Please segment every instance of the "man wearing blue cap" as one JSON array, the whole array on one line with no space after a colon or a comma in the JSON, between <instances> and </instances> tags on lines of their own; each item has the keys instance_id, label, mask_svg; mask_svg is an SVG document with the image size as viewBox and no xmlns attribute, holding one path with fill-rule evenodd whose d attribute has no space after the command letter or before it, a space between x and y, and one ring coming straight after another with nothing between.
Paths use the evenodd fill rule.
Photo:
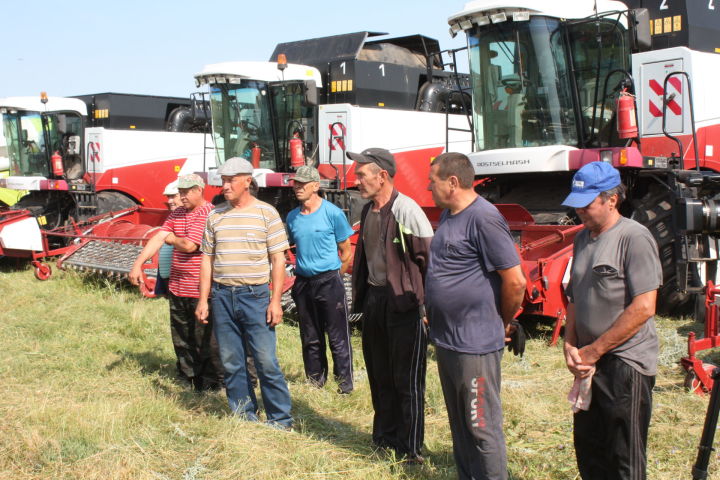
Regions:
<instances>
[{"instance_id":1,"label":"man wearing blue cap","mask_svg":"<svg viewBox=\"0 0 720 480\"><path fill-rule=\"evenodd\" d=\"M571 192L562 204L574 208L586 228L577 235L574 245L571 279L566 291L569 298L565 331L564 355L568 368L575 376L578 384L591 382L589 404L574 414L574 441L578 466L582 479L646 479L646 449L657 363L658 342L654 321L657 288L662 284L662 273L656 244L650 232L642 225L621 215L618 210L626 192L617 169L605 162L592 162L581 168L573 178Z\"/></svg>"}]
</instances>

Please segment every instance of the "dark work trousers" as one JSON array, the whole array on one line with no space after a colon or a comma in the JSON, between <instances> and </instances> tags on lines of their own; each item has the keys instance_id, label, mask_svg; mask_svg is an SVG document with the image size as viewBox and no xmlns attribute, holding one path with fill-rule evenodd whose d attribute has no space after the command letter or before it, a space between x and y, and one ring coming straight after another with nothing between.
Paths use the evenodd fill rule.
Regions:
<instances>
[{"instance_id":1,"label":"dark work trousers","mask_svg":"<svg viewBox=\"0 0 720 480\"><path fill-rule=\"evenodd\" d=\"M325 385L328 374L328 366L325 337L326 333L333 360L333 374L342 393L350 393L353 389L352 351L350 341L350 331L348 322L346 293L343 281L338 271L329 271L310 277L297 276L291 292L292 297L297 307L305 373L309 380L319 386Z\"/></svg>"},{"instance_id":2,"label":"dark work trousers","mask_svg":"<svg viewBox=\"0 0 720 480\"><path fill-rule=\"evenodd\" d=\"M500 393L501 372L500 367L503 350L480 355L460 353L436 346L437 364L450 425L453 442L453 453L457 468L459 479L486 480L507 480L507 461Z\"/></svg>"},{"instance_id":3,"label":"dark work trousers","mask_svg":"<svg viewBox=\"0 0 720 480\"><path fill-rule=\"evenodd\" d=\"M212 315L208 316L208 324L202 324L196 321L195 312L198 302L197 298L177 296L168 291L170 311L171 331L172 340L177 359L177 368L179 376L190 381L197 391L222 388L224 372L220 360L217 342L213 334Z\"/></svg>"},{"instance_id":4,"label":"dark work trousers","mask_svg":"<svg viewBox=\"0 0 720 480\"><path fill-rule=\"evenodd\" d=\"M400 455L411 457L420 455L424 439L424 403L427 345L427 332L417 309L402 313L390 311L386 287L370 286L366 295L363 311L362 343L374 410L373 441L377 446L394 448Z\"/></svg>"},{"instance_id":5,"label":"dark work trousers","mask_svg":"<svg viewBox=\"0 0 720 480\"><path fill-rule=\"evenodd\" d=\"M643 375L616 356L606 354L596 363L596 371L592 380L592 396L589 410L577 412L574 416L574 441L579 472L584 480L640 480L646 478L646 448L652 405L652 391L656 377Z\"/></svg>"}]
</instances>

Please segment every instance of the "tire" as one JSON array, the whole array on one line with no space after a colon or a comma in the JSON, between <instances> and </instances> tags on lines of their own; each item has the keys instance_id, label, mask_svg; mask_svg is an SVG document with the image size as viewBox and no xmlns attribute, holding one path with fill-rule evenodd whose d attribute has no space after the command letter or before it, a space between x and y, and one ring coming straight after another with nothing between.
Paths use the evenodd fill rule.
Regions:
<instances>
[{"instance_id":1,"label":"tire","mask_svg":"<svg viewBox=\"0 0 720 480\"><path fill-rule=\"evenodd\" d=\"M673 224L672 211L674 203L673 193L654 183L649 185L647 193L641 198L633 201L633 210L631 218L644 225L653 236L658 246L658 251L663 274L663 284L658 291L657 298L656 313L660 315L670 315L688 307L689 303L694 300L694 295L678 292L677 287L677 280L675 246L675 237Z\"/></svg>"},{"instance_id":2,"label":"tire","mask_svg":"<svg viewBox=\"0 0 720 480\"><path fill-rule=\"evenodd\" d=\"M123 210L138 205L132 199L118 192L112 191L102 191L97 194L97 215L115 211Z\"/></svg>"}]
</instances>

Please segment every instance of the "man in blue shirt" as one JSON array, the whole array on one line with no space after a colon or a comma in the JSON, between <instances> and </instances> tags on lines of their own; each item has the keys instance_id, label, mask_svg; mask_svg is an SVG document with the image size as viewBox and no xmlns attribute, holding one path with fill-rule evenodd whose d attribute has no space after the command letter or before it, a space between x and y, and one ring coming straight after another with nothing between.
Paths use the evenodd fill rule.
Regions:
<instances>
[{"instance_id":1,"label":"man in blue shirt","mask_svg":"<svg viewBox=\"0 0 720 480\"><path fill-rule=\"evenodd\" d=\"M506 339L516 328L511 322L519 308L524 294L526 282L515 246L506 221L494 206L476 194L473 188L474 170L468 158L460 153L446 153L437 157L431 166L429 189L437 206L445 209L430 247L430 259L426 275L425 300L430 328L430 339L435 344L438 368L453 439L453 452L460 479L506 480L507 476L505 440L502 428L502 410L500 402L500 363Z\"/></svg>"},{"instance_id":2,"label":"man in blue shirt","mask_svg":"<svg viewBox=\"0 0 720 480\"><path fill-rule=\"evenodd\" d=\"M297 307L305 372L309 381L320 388L325 384L328 374L325 337L326 332L333 360L333 373L339 386L338 393L349 394L353 389L352 357L345 288L341 275L347 270L351 256L350 237L353 231L341 209L320 197L320 175L314 167L302 166L297 170L293 184L293 190L301 206L288 213L286 222L291 244L296 245L296 279L291 293Z\"/></svg>"}]
</instances>

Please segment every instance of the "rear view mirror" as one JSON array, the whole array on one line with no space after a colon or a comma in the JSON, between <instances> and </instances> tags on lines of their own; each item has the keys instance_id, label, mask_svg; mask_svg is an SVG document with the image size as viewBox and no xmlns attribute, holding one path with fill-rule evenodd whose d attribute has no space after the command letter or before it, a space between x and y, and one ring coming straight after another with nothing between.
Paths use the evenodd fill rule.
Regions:
<instances>
[{"instance_id":1,"label":"rear view mirror","mask_svg":"<svg viewBox=\"0 0 720 480\"><path fill-rule=\"evenodd\" d=\"M650 50L652 42L650 32L650 19L648 9L643 8L629 10L628 19L628 25L630 36L631 47L633 52L642 52Z\"/></svg>"},{"instance_id":2,"label":"rear view mirror","mask_svg":"<svg viewBox=\"0 0 720 480\"><path fill-rule=\"evenodd\" d=\"M304 93L304 106L316 106L318 102L318 96L316 82L313 80L307 80L303 83L305 84Z\"/></svg>"}]
</instances>

